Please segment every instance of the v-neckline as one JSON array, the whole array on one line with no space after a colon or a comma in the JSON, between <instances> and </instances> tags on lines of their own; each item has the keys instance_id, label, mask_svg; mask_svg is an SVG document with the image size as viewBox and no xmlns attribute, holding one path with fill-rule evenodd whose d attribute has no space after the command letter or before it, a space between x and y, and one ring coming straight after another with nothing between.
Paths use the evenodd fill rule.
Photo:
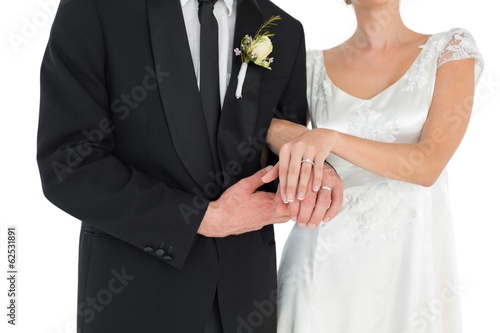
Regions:
<instances>
[{"instance_id":1,"label":"v-neckline","mask_svg":"<svg viewBox=\"0 0 500 333\"><path fill-rule=\"evenodd\" d=\"M361 98L349 93L336 85L330 77L326 69L324 54L324 50L321 51L321 57L322 67L326 78L331 85L333 87L341 92L346 95L357 100L366 102L371 101L390 90L406 77L407 73L417 64L430 40L434 35L430 35L427 39L425 43L419 46L421 50L408 68L397 80L373 96L369 98Z\"/></svg>"}]
</instances>

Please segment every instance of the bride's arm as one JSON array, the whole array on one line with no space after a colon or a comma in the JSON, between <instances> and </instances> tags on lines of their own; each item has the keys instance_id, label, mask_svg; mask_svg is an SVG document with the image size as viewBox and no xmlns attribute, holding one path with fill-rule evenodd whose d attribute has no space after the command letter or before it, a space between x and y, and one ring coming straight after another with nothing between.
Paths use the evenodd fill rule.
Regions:
<instances>
[{"instance_id":1,"label":"bride's arm","mask_svg":"<svg viewBox=\"0 0 500 333\"><path fill-rule=\"evenodd\" d=\"M385 143L368 140L325 129L315 129L304 133L281 146L279 168L281 193L286 193L288 197L293 196L304 189L309 179L307 169L312 167L308 162L301 165L301 161L309 159L317 164L324 161L327 155L331 152L360 167L381 176L427 186L433 185L458 147L465 133L471 115L474 92L474 59L466 59L447 63L438 69L433 98L427 120L424 126L419 142L414 144L405 144ZM311 169L314 173L314 187L321 183L321 174L314 165Z\"/></svg>"},{"instance_id":2,"label":"bride's arm","mask_svg":"<svg viewBox=\"0 0 500 333\"><path fill-rule=\"evenodd\" d=\"M308 131L307 127L290 121L273 118L266 138L266 142L270 149L274 154L279 155L280 148L286 143L298 137L302 134Z\"/></svg>"}]
</instances>

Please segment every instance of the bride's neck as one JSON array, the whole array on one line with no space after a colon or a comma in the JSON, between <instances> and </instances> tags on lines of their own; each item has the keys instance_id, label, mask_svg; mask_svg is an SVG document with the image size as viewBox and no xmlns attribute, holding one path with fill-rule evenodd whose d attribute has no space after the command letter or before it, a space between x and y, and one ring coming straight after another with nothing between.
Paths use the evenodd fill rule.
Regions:
<instances>
[{"instance_id":1,"label":"bride's neck","mask_svg":"<svg viewBox=\"0 0 500 333\"><path fill-rule=\"evenodd\" d=\"M404 43L406 38L411 32L404 24L400 15L399 6L395 6L390 3L382 5L369 7L369 6L356 5L355 10L357 21L357 27L351 39L358 47L372 49L384 49Z\"/></svg>"}]
</instances>

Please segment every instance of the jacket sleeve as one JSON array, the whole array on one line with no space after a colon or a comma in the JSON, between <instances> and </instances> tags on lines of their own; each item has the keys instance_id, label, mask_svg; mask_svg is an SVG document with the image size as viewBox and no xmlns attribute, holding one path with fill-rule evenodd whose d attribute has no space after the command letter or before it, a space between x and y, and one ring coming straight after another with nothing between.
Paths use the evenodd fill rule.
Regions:
<instances>
[{"instance_id":1,"label":"jacket sleeve","mask_svg":"<svg viewBox=\"0 0 500 333\"><path fill-rule=\"evenodd\" d=\"M106 81L106 62L105 45L97 8L93 0L61 1L41 67L41 94L37 148L37 158L44 194L55 205L78 219L155 256L178 269L183 267L208 204L207 200L168 186L123 163L113 155L115 144Z\"/></svg>"},{"instance_id":2,"label":"jacket sleeve","mask_svg":"<svg viewBox=\"0 0 500 333\"><path fill-rule=\"evenodd\" d=\"M300 41L295 56L295 63L291 75L290 75L283 93L275 113L275 117L304 125L306 125L307 112L308 108L306 92L307 83L306 74L306 56L304 32L301 24L297 20Z\"/></svg>"}]
</instances>

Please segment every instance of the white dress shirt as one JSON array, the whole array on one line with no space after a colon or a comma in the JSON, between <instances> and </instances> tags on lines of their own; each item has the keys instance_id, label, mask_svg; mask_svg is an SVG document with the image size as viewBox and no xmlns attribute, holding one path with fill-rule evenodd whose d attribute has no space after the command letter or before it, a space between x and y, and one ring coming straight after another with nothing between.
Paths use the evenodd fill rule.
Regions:
<instances>
[{"instance_id":1,"label":"white dress shirt","mask_svg":"<svg viewBox=\"0 0 500 333\"><path fill-rule=\"evenodd\" d=\"M221 105L223 105L224 96L225 96L231 73L233 57L235 56L232 49L234 37L234 33L236 21L236 11L237 2L233 0L218 0L214 6L214 15L218 23L219 41L219 72ZM198 12L198 0L180 0L182 8L194 68L198 83L198 87L200 87L200 30L201 26L199 21Z\"/></svg>"}]
</instances>

